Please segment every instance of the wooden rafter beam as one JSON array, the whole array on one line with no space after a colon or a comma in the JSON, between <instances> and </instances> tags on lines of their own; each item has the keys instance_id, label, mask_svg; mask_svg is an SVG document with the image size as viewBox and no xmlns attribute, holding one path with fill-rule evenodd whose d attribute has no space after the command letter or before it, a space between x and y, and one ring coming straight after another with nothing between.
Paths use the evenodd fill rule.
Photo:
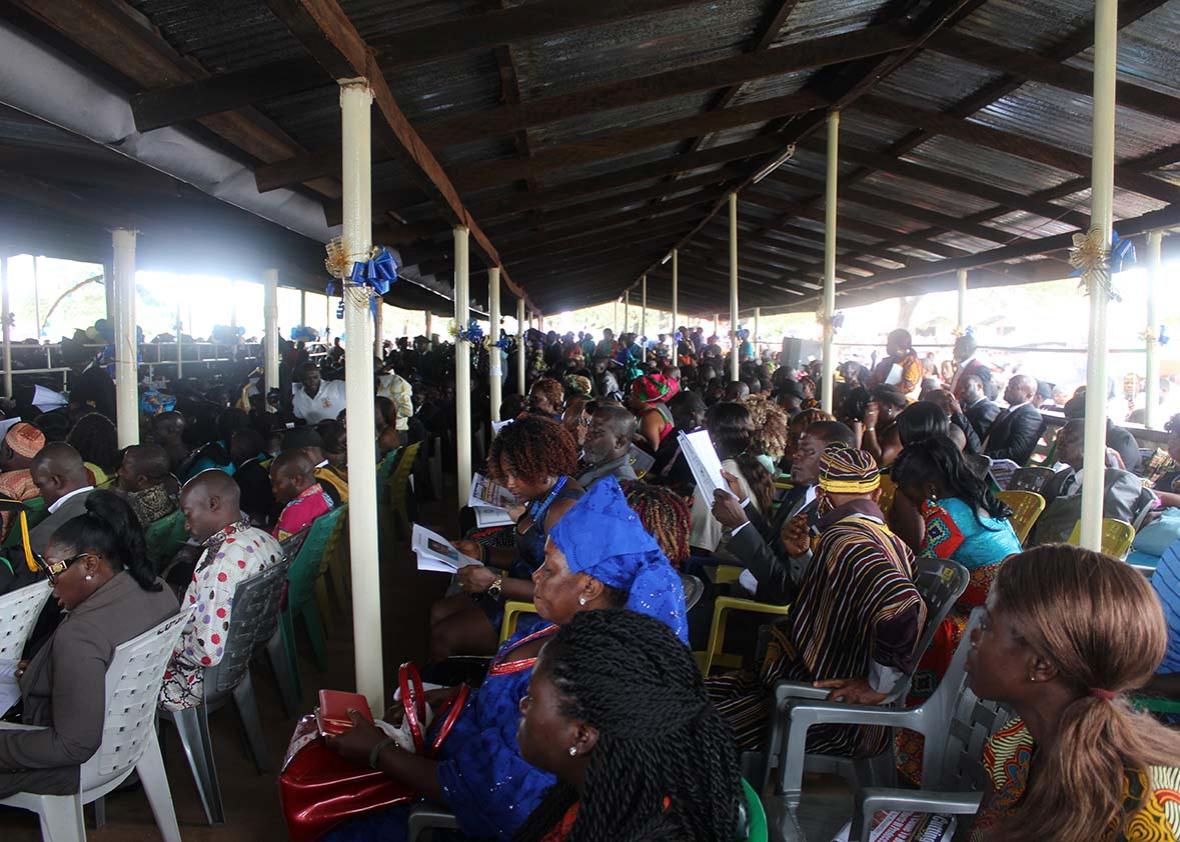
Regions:
<instances>
[{"instance_id":1,"label":"wooden rafter beam","mask_svg":"<svg viewBox=\"0 0 1180 842\"><path fill-rule=\"evenodd\" d=\"M535 3L460 17L374 39L370 44L386 71L511 43L530 40L688 6L702 0L605 0L589 3L578 0L539 0ZM171 81L168 87L145 91L136 97L133 107L140 131L241 108L269 99L323 86L331 79L308 70L315 67L302 58L277 62L211 78L196 80L180 78ZM21 0L39 6L42 0ZM63 5L77 6L63 0L53 0Z\"/></svg>"},{"instance_id":2,"label":"wooden rafter beam","mask_svg":"<svg viewBox=\"0 0 1180 842\"><path fill-rule=\"evenodd\" d=\"M336 0L267 0L271 10L289 27L326 71L338 78L344 64L355 76L367 79L377 108L397 141L394 150L403 164L414 175L452 223L466 226L477 250L481 252L489 265L501 267L501 278L514 295L527 298L525 291L511 280L504 268L497 250L464 205L449 177L405 117L388 86L373 51L360 35Z\"/></svg>"},{"instance_id":3,"label":"wooden rafter beam","mask_svg":"<svg viewBox=\"0 0 1180 842\"><path fill-rule=\"evenodd\" d=\"M657 225L663 226L694 221L699 215L699 210L693 206L685 210L649 219L642 225L634 224L637 219L629 218L621 223L606 224L597 229L591 230L584 229L555 238L545 240L529 239L518 241L506 254L518 257L547 253L578 244L602 242L608 238L635 232L642 233ZM654 208L642 208L639 212L651 217L653 212L658 212L659 205Z\"/></svg>"}]
</instances>

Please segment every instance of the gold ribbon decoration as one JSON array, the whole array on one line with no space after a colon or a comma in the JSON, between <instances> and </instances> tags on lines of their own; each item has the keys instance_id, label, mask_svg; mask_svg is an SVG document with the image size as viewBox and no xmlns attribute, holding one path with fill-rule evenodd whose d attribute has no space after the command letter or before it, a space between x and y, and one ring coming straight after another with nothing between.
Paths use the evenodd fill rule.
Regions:
<instances>
[{"instance_id":1,"label":"gold ribbon decoration","mask_svg":"<svg viewBox=\"0 0 1180 842\"><path fill-rule=\"evenodd\" d=\"M1105 231L1098 227L1093 227L1085 234L1078 233L1073 235L1073 245L1069 250L1069 262L1075 269L1080 278L1080 287L1088 294L1093 288L1100 288L1111 301L1122 301L1113 288L1110 261L1110 250L1106 243Z\"/></svg>"}]
</instances>

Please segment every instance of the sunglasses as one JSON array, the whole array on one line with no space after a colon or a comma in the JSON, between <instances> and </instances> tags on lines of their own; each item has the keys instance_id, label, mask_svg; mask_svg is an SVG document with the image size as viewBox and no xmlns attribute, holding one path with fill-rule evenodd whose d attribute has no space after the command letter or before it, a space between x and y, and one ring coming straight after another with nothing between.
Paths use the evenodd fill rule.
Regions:
<instances>
[{"instance_id":1,"label":"sunglasses","mask_svg":"<svg viewBox=\"0 0 1180 842\"><path fill-rule=\"evenodd\" d=\"M36 562L47 574L48 580L51 585L56 584L58 577L65 572L68 567L73 563L92 554L85 552L68 558L53 562L49 562L46 558L34 553L34 558Z\"/></svg>"}]
</instances>

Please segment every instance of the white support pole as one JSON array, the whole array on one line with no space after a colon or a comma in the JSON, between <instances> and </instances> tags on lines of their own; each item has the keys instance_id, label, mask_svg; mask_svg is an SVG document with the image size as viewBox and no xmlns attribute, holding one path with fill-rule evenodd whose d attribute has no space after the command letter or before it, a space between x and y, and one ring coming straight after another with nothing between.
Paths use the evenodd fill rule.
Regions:
<instances>
[{"instance_id":1,"label":"white support pole","mask_svg":"<svg viewBox=\"0 0 1180 842\"><path fill-rule=\"evenodd\" d=\"M642 353L642 357L645 363L647 358L646 326L647 314L647 277L645 273L641 278L641 300L640 337Z\"/></svg>"},{"instance_id":2,"label":"white support pole","mask_svg":"<svg viewBox=\"0 0 1180 842\"><path fill-rule=\"evenodd\" d=\"M492 344L489 350L489 377L490 417L494 422L499 420L502 397L502 377L501 350L495 343L499 341L499 337L501 314L500 267L488 267L488 290L489 336Z\"/></svg>"},{"instance_id":3,"label":"white support pole","mask_svg":"<svg viewBox=\"0 0 1180 842\"><path fill-rule=\"evenodd\" d=\"M756 363L760 361L761 357L758 346L760 335L760 329L761 307L755 307L754 312L753 332L751 338L754 351L754 359Z\"/></svg>"},{"instance_id":4,"label":"white support pole","mask_svg":"<svg viewBox=\"0 0 1180 842\"><path fill-rule=\"evenodd\" d=\"M176 350L177 360L176 364L177 374L177 381L183 381L183 333L184 327L182 311L182 302L178 291L176 315Z\"/></svg>"},{"instance_id":5,"label":"white support pole","mask_svg":"<svg viewBox=\"0 0 1180 842\"><path fill-rule=\"evenodd\" d=\"M1081 545L1096 551L1101 549L1104 487L1107 405L1107 291L1092 279L1089 290L1090 311L1085 412L1084 464L1082 490ZM1109 250L1113 221L1112 199L1113 195L1115 115L1115 81L1117 46L1117 0L1095 0L1095 32L1093 66L1093 125L1090 234L1096 232L1102 246Z\"/></svg>"},{"instance_id":6,"label":"white support pole","mask_svg":"<svg viewBox=\"0 0 1180 842\"><path fill-rule=\"evenodd\" d=\"M383 317L384 305L382 300L378 298L373 320L374 329L373 350L373 355L375 359L383 359L384 321Z\"/></svg>"},{"instance_id":7,"label":"white support pole","mask_svg":"<svg viewBox=\"0 0 1180 842\"><path fill-rule=\"evenodd\" d=\"M230 282L230 327L236 329L238 325L237 300L237 282L232 280Z\"/></svg>"},{"instance_id":8,"label":"white support pole","mask_svg":"<svg viewBox=\"0 0 1180 842\"><path fill-rule=\"evenodd\" d=\"M672 269L672 288L671 292L672 304L672 327L671 332L674 338L675 333L679 326L678 295L679 278L678 259L678 249L674 248L672 251L672 257L671 261ZM675 345L675 338L672 343Z\"/></svg>"},{"instance_id":9,"label":"white support pole","mask_svg":"<svg viewBox=\"0 0 1180 842\"><path fill-rule=\"evenodd\" d=\"M963 335L967 327L966 306L968 287L968 269L959 269L957 273L958 294L957 301L957 327L959 335Z\"/></svg>"},{"instance_id":10,"label":"white support pole","mask_svg":"<svg viewBox=\"0 0 1180 842\"><path fill-rule=\"evenodd\" d=\"M121 449L139 443L138 358L138 350L135 311L136 299L135 279L136 265L136 231L127 229L114 229L112 233L115 304L114 334L117 442Z\"/></svg>"},{"instance_id":11,"label":"white support pole","mask_svg":"<svg viewBox=\"0 0 1180 842\"><path fill-rule=\"evenodd\" d=\"M715 313L713 317L713 335L719 338L719 314Z\"/></svg>"},{"instance_id":12,"label":"white support pole","mask_svg":"<svg viewBox=\"0 0 1180 842\"><path fill-rule=\"evenodd\" d=\"M1148 265L1146 294L1147 314L1145 407L1144 424L1150 429L1155 429L1159 411L1159 383L1158 346L1159 327L1156 303L1156 291L1161 273L1161 259L1162 231L1157 230L1147 233L1147 261Z\"/></svg>"},{"instance_id":13,"label":"white support pole","mask_svg":"<svg viewBox=\"0 0 1180 842\"><path fill-rule=\"evenodd\" d=\"M834 413L834 381L836 364L834 341L835 330L833 320L835 313L836 285L835 270L836 257L838 168L839 112L833 110L828 117L825 203L824 274L823 305L823 340L821 380L821 405L824 412Z\"/></svg>"},{"instance_id":14,"label":"white support pole","mask_svg":"<svg viewBox=\"0 0 1180 842\"><path fill-rule=\"evenodd\" d=\"M433 314L431 310L426 310L425 315L425 327L427 343L428 348L433 349Z\"/></svg>"},{"instance_id":15,"label":"white support pole","mask_svg":"<svg viewBox=\"0 0 1180 842\"><path fill-rule=\"evenodd\" d=\"M374 375L371 349L369 297L345 286L345 334L353 352L345 354L347 453L350 491L348 520L350 544L356 689L368 699L372 710L385 710L379 563L374 408ZM370 252L372 233L371 204L371 92L365 79L341 80L340 98L342 122L342 241L350 262L366 260Z\"/></svg>"},{"instance_id":16,"label":"white support pole","mask_svg":"<svg viewBox=\"0 0 1180 842\"><path fill-rule=\"evenodd\" d=\"M264 373L266 389L279 388L280 377L279 370L278 313L278 283L279 271L276 267L264 271Z\"/></svg>"},{"instance_id":17,"label":"white support pole","mask_svg":"<svg viewBox=\"0 0 1180 842\"><path fill-rule=\"evenodd\" d=\"M739 317L738 282L737 202L737 195L735 191L729 195L729 266L730 278L729 291L730 313L730 380L735 381L739 379L739 347L737 335Z\"/></svg>"},{"instance_id":18,"label":"white support pole","mask_svg":"<svg viewBox=\"0 0 1180 842\"><path fill-rule=\"evenodd\" d=\"M630 293L628 289L624 294L623 323L622 333L627 333L629 330L629 301Z\"/></svg>"},{"instance_id":19,"label":"white support pole","mask_svg":"<svg viewBox=\"0 0 1180 842\"><path fill-rule=\"evenodd\" d=\"M331 306L331 296L326 294L325 297L325 330L323 336L325 342L328 342L330 338L331 318L332 307Z\"/></svg>"},{"instance_id":20,"label":"white support pole","mask_svg":"<svg viewBox=\"0 0 1180 842\"><path fill-rule=\"evenodd\" d=\"M3 381L5 397L12 399L13 393L11 347L11 316L8 279L8 256L3 254L0 258L0 301L0 317L2 324ZM109 289L111 285L111 278L105 278L105 286Z\"/></svg>"},{"instance_id":21,"label":"white support pole","mask_svg":"<svg viewBox=\"0 0 1180 842\"><path fill-rule=\"evenodd\" d=\"M470 369L471 355L471 345L457 337L455 344L456 445L457 449L457 494L460 507L466 506L469 498L472 473L471 377ZM468 324L469 314L469 230L466 226L458 225L453 227L454 245L454 288L455 321L461 330Z\"/></svg>"},{"instance_id":22,"label":"white support pole","mask_svg":"<svg viewBox=\"0 0 1180 842\"><path fill-rule=\"evenodd\" d=\"M300 326L307 327L307 291L303 289L300 293Z\"/></svg>"},{"instance_id":23,"label":"white support pole","mask_svg":"<svg viewBox=\"0 0 1180 842\"><path fill-rule=\"evenodd\" d=\"M525 344L526 318L526 303L523 297L517 300L517 323L516 344L517 354L516 358L517 372L517 384L518 394L524 396L526 388L526 373L527 351Z\"/></svg>"},{"instance_id":24,"label":"white support pole","mask_svg":"<svg viewBox=\"0 0 1180 842\"><path fill-rule=\"evenodd\" d=\"M612 304L612 311L611 330L617 334L619 330L618 321L618 306L619 302L617 298Z\"/></svg>"},{"instance_id":25,"label":"white support pole","mask_svg":"<svg viewBox=\"0 0 1180 842\"><path fill-rule=\"evenodd\" d=\"M36 337L37 344L41 344L42 340L42 327L39 288L40 272L40 257L34 254L33 259L33 280L34 302L34 309Z\"/></svg>"}]
</instances>

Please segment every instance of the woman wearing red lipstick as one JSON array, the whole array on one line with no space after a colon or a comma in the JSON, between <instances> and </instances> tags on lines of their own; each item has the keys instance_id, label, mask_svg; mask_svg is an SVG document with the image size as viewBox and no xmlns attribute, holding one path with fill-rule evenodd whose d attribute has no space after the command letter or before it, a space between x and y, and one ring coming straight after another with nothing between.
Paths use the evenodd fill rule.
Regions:
<instances>
[{"instance_id":1,"label":"woman wearing red lipstick","mask_svg":"<svg viewBox=\"0 0 1180 842\"><path fill-rule=\"evenodd\" d=\"M40 562L65 617L29 662L18 667L22 706L21 723L41 728L26 730L0 729L0 799L19 792L69 796L79 790L79 767L97 751L101 741L105 710L105 672L117 646L152 628L178 611L176 598L155 575L146 558L143 533L131 506L114 492L95 491L86 499L86 512L64 523L53 535Z\"/></svg>"}]
</instances>

